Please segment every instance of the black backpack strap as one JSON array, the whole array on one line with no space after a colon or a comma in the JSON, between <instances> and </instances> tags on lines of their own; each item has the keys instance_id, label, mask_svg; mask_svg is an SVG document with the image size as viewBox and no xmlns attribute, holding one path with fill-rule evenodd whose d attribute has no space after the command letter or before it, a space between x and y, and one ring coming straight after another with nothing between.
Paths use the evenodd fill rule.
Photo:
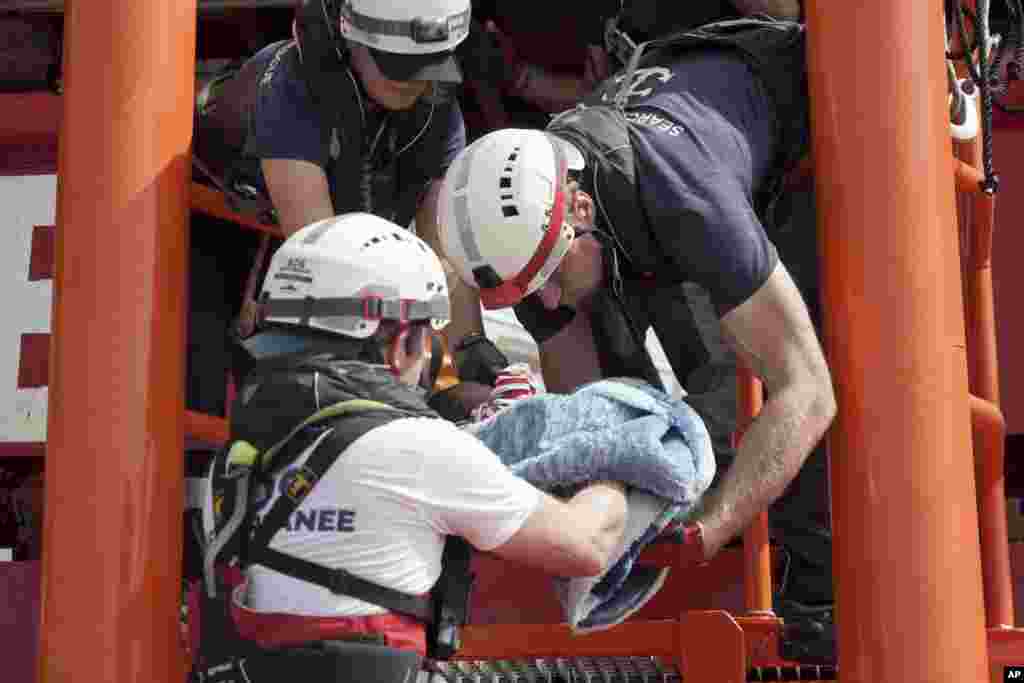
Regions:
<instances>
[{"instance_id":1,"label":"black backpack strap","mask_svg":"<svg viewBox=\"0 0 1024 683\"><path fill-rule=\"evenodd\" d=\"M433 659L445 660L451 658L461 646L460 629L467 622L469 614L469 604L475 577L471 570L472 548L466 540L457 536L447 536L442 557L442 572L431 593L434 600L434 618L428 629L428 656Z\"/></svg>"},{"instance_id":2,"label":"black backpack strap","mask_svg":"<svg viewBox=\"0 0 1024 683\"><path fill-rule=\"evenodd\" d=\"M327 431L312 446L313 450L306 462L284 481L284 489L256 528L249 544L249 562L325 587L336 594L345 595L428 622L434 617L431 598L410 595L369 582L340 569L333 569L271 549L269 545L274 535L287 524L290 517L331 466L337 461L354 441L374 428L406 413L379 403L380 408L363 408L344 414L333 422Z\"/></svg>"},{"instance_id":3,"label":"black backpack strap","mask_svg":"<svg viewBox=\"0 0 1024 683\"><path fill-rule=\"evenodd\" d=\"M332 183L332 202L336 211L357 209L372 212L363 191L365 183L369 182L363 162L363 141L366 126L365 103L354 104L364 97L350 68L348 49L345 42L336 29L335 3L330 0L301 0L296 7L295 24L302 76L327 136L331 151L328 162L329 173L344 181L340 183Z\"/></svg>"}]
</instances>

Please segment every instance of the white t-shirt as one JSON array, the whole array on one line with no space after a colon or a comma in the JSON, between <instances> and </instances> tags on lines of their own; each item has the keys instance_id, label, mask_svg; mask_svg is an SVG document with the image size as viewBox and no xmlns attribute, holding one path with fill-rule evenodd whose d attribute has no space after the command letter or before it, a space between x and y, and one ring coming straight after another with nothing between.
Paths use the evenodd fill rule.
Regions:
<instances>
[{"instance_id":1,"label":"white t-shirt","mask_svg":"<svg viewBox=\"0 0 1024 683\"><path fill-rule=\"evenodd\" d=\"M342 568L358 577L410 594L426 594L439 577L445 534L462 536L479 550L487 551L501 545L517 532L539 503L539 492L519 477L514 476L485 445L444 420L425 418L402 418L375 429L356 440L330 468L292 516L287 527L277 532L270 543L273 549L332 568ZM248 570L249 585L244 603L250 610L317 616L361 616L385 612L381 607L332 593L328 589L255 565ZM259 508L257 515L265 514L280 494L282 479L309 456L312 447L277 477L272 494Z\"/></svg>"}]
</instances>

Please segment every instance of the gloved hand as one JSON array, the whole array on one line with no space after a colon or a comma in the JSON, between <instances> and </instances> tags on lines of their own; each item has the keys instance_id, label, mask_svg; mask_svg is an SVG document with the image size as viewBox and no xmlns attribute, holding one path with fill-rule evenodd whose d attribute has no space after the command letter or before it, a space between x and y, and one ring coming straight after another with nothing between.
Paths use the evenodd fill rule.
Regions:
<instances>
[{"instance_id":1,"label":"gloved hand","mask_svg":"<svg viewBox=\"0 0 1024 683\"><path fill-rule=\"evenodd\" d=\"M454 357L460 380L464 382L474 382L494 387L499 373L510 364L507 357L496 347L492 341L482 334L472 334L463 338L455 349Z\"/></svg>"},{"instance_id":2,"label":"gloved hand","mask_svg":"<svg viewBox=\"0 0 1024 683\"><path fill-rule=\"evenodd\" d=\"M457 424L470 421L472 410L489 400L491 387L473 382L461 382L445 389L431 393L427 399L428 406L435 410L442 417Z\"/></svg>"}]
</instances>

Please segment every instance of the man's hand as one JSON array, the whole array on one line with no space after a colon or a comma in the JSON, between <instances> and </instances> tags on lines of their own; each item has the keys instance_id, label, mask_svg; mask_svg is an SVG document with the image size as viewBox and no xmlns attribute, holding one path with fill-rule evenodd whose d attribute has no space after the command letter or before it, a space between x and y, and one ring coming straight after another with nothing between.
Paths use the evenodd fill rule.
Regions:
<instances>
[{"instance_id":1,"label":"man's hand","mask_svg":"<svg viewBox=\"0 0 1024 683\"><path fill-rule=\"evenodd\" d=\"M767 399L761 412L745 433L735 459L718 488L706 495L698 519L704 528L703 540L707 558L713 556L784 492L830 424L836 412L835 400L829 371L805 306L785 267L780 262L767 281L752 297L725 316L722 323L727 341L763 381Z\"/></svg>"}]
</instances>

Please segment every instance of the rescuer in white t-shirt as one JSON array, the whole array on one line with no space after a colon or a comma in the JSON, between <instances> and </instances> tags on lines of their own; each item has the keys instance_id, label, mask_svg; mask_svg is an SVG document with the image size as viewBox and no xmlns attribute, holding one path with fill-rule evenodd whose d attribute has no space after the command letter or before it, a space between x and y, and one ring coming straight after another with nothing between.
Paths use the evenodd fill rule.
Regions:
<instances>
[{"instance_id":1,"label":"rescuer in white t-shirt","mask_svg":"<svg viewBox=\"0 0 1024 683\"><path fill-rule=\"evenodd\" d=\"M274 255L263 289L261 328L245 342L257 363L240 388L232 414L232 437L265 449L315 411L344 400L367 399L396 408L401 413L351 440L269 542L268 549L331 569L342 569L364 580L409 595L427 594L440 576L446 536L462 536L476 549L566 577L600 574L621 537L626 511L623 485L609 481L591 484L563 502L511 474L492 451L428 409L417 383L427 358L432 329L440 328L450 315L445 276L439 259L422 240L386 220L367 214L347 214L315 223L293 234ZM246 570L247 585L234 596L233 617L242 635L266 647L342 639L361 633L396 648L425 652L424 625L417 620L261 565L257 555ZM301 449L254 501L257 525L317 451L351 425L343 420L332 429L295 437Z\"/></svg>"}]
</instances>

